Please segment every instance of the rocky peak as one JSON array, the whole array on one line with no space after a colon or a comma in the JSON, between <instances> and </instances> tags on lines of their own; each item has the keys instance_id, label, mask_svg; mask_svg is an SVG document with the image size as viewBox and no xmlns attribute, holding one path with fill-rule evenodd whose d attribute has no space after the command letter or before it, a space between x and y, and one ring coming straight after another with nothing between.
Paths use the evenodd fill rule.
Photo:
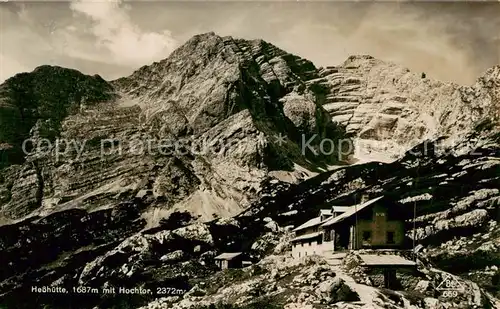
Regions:
<instances>
[{"instance_id":1,"label":"rocky peak","mask_svg":"<svg viewBox=\"0 0 500 309\"><path fill-rule=\"evenodd\" d=\"M26 134L40 137L43 133L48 120L54 120L59 129L53 134L84 146L81 154L72 146L62 154L53 149L42 157L36 153L30 156L30 161L12 169L6 182L0 184L0 190L3 194L1 214L10 218L19 218L34 212L45 215L63 209L79 208L90 209L115 207L119 202L139 196L146 199L153 209L170 209L161 213L165 216L177 209L187 210L203 220L213 219L212 215L231 216L243 210L259 193L264 183L271 177L294 181L307 177L310 170L318 170L341 159L336 152L324 155L304 154L301 149L302 134L319 137L310 145L317 148L322 136L335 140L343 137L344 131L335 125L320 104L317 92L307 87L305 81L317 75L317 70L311 62L286 52L262 40L244 40L207 33L195 36L176 50L166 59L141 68L129 76L108 83L97 77L88 77L82 81L83 74L70 70L45 66L28 75L38 77L53 71L60 72L53 76L65 75L64 81L58 82L51 77L43 79L59 85L64 96L59 98L57 86L30 82L24 83L27 93L50 93L50 97L33 96L33 101L48 103L47 117L35 114L33 123L28 124ZM125 148L121 154L104 154L101 143L111 140ZM130 142L146 142L145 152L135 153ZM174 152L165 151L158 143L167 141L175 145ZM113 97L113 90L120 95L112 104L105 99ZM88 90L81 93L80 84L85 82ZM162 215L152 214L152 221L161 219ZM98 99L104 99L103 104L92 104Z\"/></svg>"},{"instance_id":2,"label":"rocky peak","mask_svg":"<svg viewBox=\"0 0 500 309\"><path fill-rule=\"evenodd\" d=\"M30 132L35 123L40 122L39 131L54 132L40 137L54 139L60 129L60 124L66 116L79 110L81 105L90 105L114 98L114 91L111 85L97 75L91 76L85 75L75 70L54 66L44 65L38 67L30 73L20 73L6 80L0 87L0 143L9 143L12 147L4 156L0 166L23 162L23 154L21 150L21 143L30 136Z\"/></svg>"},{"instance_id":3,"label":"rocky peak","mask_svg":"<svg viewBox=\"0 0 500 309\"><path fill-rule=\"evenodd\" d=\"M356 68L360 66L375 62L377 61L373 56L367 55L351 55L343 62L342 66L348 68Z\"/></svg>"},{"instance_id":4,"label":"rocky peak","mask_svg":"<svg viewBox=\"0 0 500 309\"><path fill-rule=\"evenodd\" d=\"M480 99L483 95L487 96L490 100L485 101L487 110L487 114L491 119L496 121L500 120L500 65L496 65L485 72L483 76L479 78L477 82L472 88L481 94L479 95ZM482 93L481 88L485 88Z\"/></svg>"},{"instance_id":5,"label":"rocky peak","mask_svg":"<svg viewBox=\"0 0 500 309\"><path fill-rule=\"evenodd\" d=\"M36 281L38 286L55 287L148 287L155 291L160 285L192 290L182 298L169 298L168 304L157 304L158 295L137 295L89 293L75 299L80 309L116 303L118 307L152 305L147 308L190 308L238 298L240 304L264 295L274 297L280 308L306 308L334 306L378 308L371 296L379 292L357 266L342 269L357 258L349 255L344 266L331 259L294 266L281 256L266 258L243 272L213 272L213 258L220 252L249 252L256 261L268 253L282 254L290 244L292 227L302 223L327 205L352 205L362 192L383 195L392 203L416 207L416 226L407 225L407 239L414 237L424 249L420 257L457 275L474 276L481 287L499 296L498 287L498 205L499 135L494 113L498 111L498 67L492 68L470 88L442 82L366 55L349 57L342 65L316 69L312 63L261 40L242 40L209 33L195 36L166 59L141 68L130 76L108 83L97 76L87 76L73 70L44 66L31 73L19 74L0 86L0 156L26 137L60 136L77 144L62 149L52 149L43 155L38 153L0 170L0 242L2 257L0 302L18 308L20 300ZM377 163L344 166L299 182L311 174L304 167L318 169L339 158L302 155L298 138L303 134L336 139L345 137L345 130L377 150L385 146L384 158L397 146L407 149L422 139L440 135L461 136L464 143L482 144L487 131L492 145L481 149L480 155L427 153L422 142L403 158L389 164ZM409 294L414 308L461 307L489 308L490 295L471 283L465 295L442 302L433 288L444 280L427 271L414 277L402 276L405 290L378 297L376 302L395 309L408 303L405 294L418 289L421 294ZM59 299L68 297L64 293L50 293L30 298L19 308L69 307ZM174 150L154 143L160 137L177 144ZM149 142L132 151L130 142ZM208 288L206 292L190 285L197 281ZM358 299L352 292L359 292L360 303L336 303ZM196 147L206 142L210 147L207 153ZM276 142L280 134L288 138Z\"/></svg>"},{"instance_id":6,"label":"rocky peak","mask_svg":"<svg viewBox=\"0 0 500 309\"><path fill-rule=\"evenodd\" d=\"M217 77L228 83L232 82L230 75L237 73L261 74L263 79L267 82L277 79L285 86L291 82L304 81L316 76L317 71L314 65L309 61L288 53L271 44L261 40L250 40L236 39L229 36L221 37L212 32L196 35L177 49L166 59L141 68L128 77L117 80L113 82L125 91L134 95L139 95L139 89L151 87L155 84L162 84L170 80L169 74L176 73L182 76L185 83L193 76L201 74L206 71L210 71L212 75L222 75ZM177 84L178 90L184 86L184 81ZM149 85L139 85L141 81Z\"/></svg>"},{"instance_id":7,"label":"rocky peak","mask_svg":"<svg viewBox=\"0 0 500 309\"><path fill-rule=\"evenodd\" d=\"M194 36L171 54L168 58L148 66L143 67L128 77L113 81L114 85L127 97L137 101L142 106L144 118L151 122L157 121L163 123L159 131L168 135L203 134L221 122L245 110L249 111L252 121L260 131L268 133L274 132L298 138L298 134L307 129L307 133L326 132L332 137L339 133L327 114L318 103L317 95L313 89L306 89L306 81L317 76L318 72L314 65L309 61L288 53L262 40L246 40L229 37L220 37L212 32ZM306 119L306 128L301 124L305 122L299 119Z\"/></svg>"},{"instance_id":8,"label":"rocky peak","mask_svg":"<svg viewBox=\"0 0 500 309\"><path fill-rule=\"evenodd\" d=\"M326 93L323 106L330 114L333 121L345 127L347 132L357 136L358 160L393 160L399 157L407 150L424 140L447 136L451 145L474 129L477 124L486 119L494 120L498 118L498 95L499 89L498 66L490 69L472 86L460 86L456 84L438 81L428 77L423 72L412 72L408 69L391 62L382 61L366 55L350 56L341 66L327 67L320 70L320 77L307 82L322 86Z\"/></svg>"},{"instance_id":9,"label":"rocky peak","mask_svg":"<svg viewBox=\"0 0 500 309\"><path fill-rule=\"evenodd\" d=\"M345 158L334 155L318 155L302 152L302 136L318 136L311 148L317 149L322 138L338 140L351 133L360 143L355 145L369 151L366 157L385 160L395 158L423 140L441 136L466 137L468 132L482 127L477 125L492 117L488 127L495 126L494 115L498 115L498 67L492 68L471 88L437 81L392 63L379 60L367 55L350 56L342 65L317 69L310 61L286 52L263 40L247 40L207 33L194 36L165 59L139 69L131 75L108 83L98 76L88 76L73 70L43 65L30 73L18 74L1 85L0 108L0 142L2 155L22 157L19 148L21 141L30 136L62 136L71 140L88 141L84 155L76 160L72 151L55 160L30 157L34 161L9 169L0 186L2 211L12 217L22 216L36 209L42 213L73 207L110 207L137 194L144 196L157 208L187 209L207 219L214 215L232 215L244 209L258 194L269 177L297 180L312 170L318 171ZM186 138L190 143L182 147L223 144L216 152L204 153L189 151L182 155L132 154L102 158L99 142L104 138L125 141L165 138L176 141ZM108 104L117 91L122 96L112 104ZM286 136L285 140L276 143L276 136Z\"/></svg>"}]
</instances>

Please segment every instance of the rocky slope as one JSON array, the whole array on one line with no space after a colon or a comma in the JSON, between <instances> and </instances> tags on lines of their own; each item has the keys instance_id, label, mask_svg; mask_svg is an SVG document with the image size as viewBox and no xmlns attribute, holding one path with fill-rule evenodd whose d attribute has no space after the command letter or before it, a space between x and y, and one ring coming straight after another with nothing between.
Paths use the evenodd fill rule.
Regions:
<instances>
[{"instance_id":1,"label":"rocky slope","mask_svg":"<svg viewBox=\"0 0 500 309\"><path fill-rule=\"evenodd\" d=\"M265 185L261 198L243 213L233 218L220 219L205 223L195 223L190 215L181 213L153 229L143 230L146 223L139 214L146 206L142 199L107 210L85 211L63 211L45 218L33 219L2 227L2 276L1 293L3 302L21 308L31 308L42 303L51 308L64 308L78 304L79 308L133 308L144 306L148 308L199 308L212 305L223 308L251 308L266 303L269 308L337 308L468 308L498 308L499 285L500 243L498 237L500 155L498 131L490 131L490 146L459 156L439 148L439 142L427 144L428 153L423 144L409 152L405 157L391 164L375 163L355 165L324 173L296 185L274 180ZM330 204L350 205L366 192L385 195L387 199L411 211L416 207L416 243L423 246L418 253L420 274L410 278L401 276L403 288L398 291L383 290L366 280L366 276L347 260L344 268L330 269L331 274L324 281L332 283L331 287L321 287L308 279L322 261L314 262L307 267L285 268L297 262L283 261L289 253L290 227L316 215L317 210ZM84 293L69 299L65 294L50 294L31 299L22 307L16 302L27 293L35 281L38 286L85 287L117 287L152 289L149 295L114 293ZM218 273L214 266L213 257L219 252L246 251L251 260L263 266L269 253L279 254L278 261L261 274L255 266L240 273ZM436 289L444 277L442 270L458 276L470 289L455 299L446 298ZM344 297L350 288L361 298L356 302ZM407 227L408 240L414 236L410 220ZM156 289L168 286L168 292L162 293ZM32 253L45 252L42 256ZM349 289L341 288L346 283Z\"/></svg>"},{"instance_id":2,"label":"rocky slope","mask_svg":"<svg viewBox=\"0 0 500 309\"><path fill-rule=\"evenodd\" d=\"M319 69L319 78L307 82L320 85L326 90L322 106L331 114L333 120L345 126L348 133L354 133L357 137L357 159L369 158L387 161L393 160L403 155L405 151L426 139L447 136L453 144L485 118L497 121L500 115L500 86L499 82L500 66L496 66L488 70L471 86L461 86L432 79L419 72L413 72L403 67L368 56L351 56L341 65Z\"/></svg>"},{"instance_id":3,"label":"rocky slope","mask_svg":"<svg viewBox=\"0 0 500 309\"><path fill-rule=\"evenodd\" d=\"M87 76L77 71L58 67L41 66L30 73L20 73L4 82L0 87L0 148L1 154L0 169L12 163L22 163L24 155L21 148L23 141L30 137L30 130L38 123L41 136L54 139L60 132L60 124L68 114L79 109L82 104L92 105L98 102L112 99L114 92L111 86L99 76Z\"/></svg>"},{"instance_id":4,"label":"rocky slope","mask_svg":"<svg viewBox=\"0 0 500 309\"><path fill-rule=\"evenodd\" d=\"M171 212L164 209L189 209L203 220L236 214L248 206L262 188L261 183L269 177L292 181L304 179L352 155L356 158L377 157L385 161L401 156L403 152L429 136L447 136L450 144L462 143L466 151L473 147L459 140L482 121L496 122L498 117L498 67L492 68L472 87L461 87L424 78L394 65L365 56L352 56L342 66L318 69L311 63L261 40L247 41L208 33L194 37L164 60L141 68L130 76L108 83L98 77L86 76L72 70L46 66L13 77L2 84L2 126L8 127L0 138L4 177L0 184L1 213L4 221L76 207L83 208L111 207L138 195L149 198L153 204L149 213L152 223ZM27 138L31 138L27 148L30 154L23 160L21 147ZM323 141L331 142L336 150L325 149ZM11 117L16 108L27 115ZM46 91L47 85L59 85ZM26 103L28 109L18 109ZM58 145L55 138L63 138ZM309 139L311 147L305 147Z\"/></svg>"},{"instance_id":5,"label":"rocky slope","mask_svg":"<svg viewBox=\"0 0 500 309\"><path fill-rule=\"evenodd\" d=\"M10 143L18 151L24 139L31 137L30 145L41 145L30 151L23 164L6 166L0 185L1 214L7 219L18 219L30 214L41 215L75 207L89 209L110 207L139 195L150 200L152 210L147 215L153 222L169 209L188 209L203 220L235 214L245 208L261 189L261 183L269 177L284 177L293 181L307 177L309 171L343 160L335 154L315 156L301 151L300 143L302 134L337 140L345 136L343 129L335 125L317 101L315 92L305 86L305 80L315 76L316 72L312 63L283 51L261 40L248 41L222 37L210 33L194 37L165 60L140 69L130 76L110 83L83 75L71 79L73 71L60 68L42 67L31 73L23 73L8 80L3 87L11 91L3 99L17 107L27 100L39 111L51 107L45 114L33 114L29 123L23 123L24 133L15 140L2 137L1 142ZM52 123L56 132L45 140L45 123ZM47 86L46 81L58 85L45 96L37 94ZM104 89L96 97L92 96L98 86ZM2 114L10 121L14 119L7 112ZM28 79L30 83L22 83L19 79ZM54 81L56 77L65 82Z\"/></svg>"},{"instance_id":6,"label":"rocky slope","mask_svg":"<svg viewBox=\"0 0 500 309\"><path fill-rule=\"evenodd\" d=\"M382 195L412 212L416 209L416 228L414 233L412 220L407 221L407 236L410 241L415 234L416 245L422 245L418 257L429 262L436 267L475 281L483 288L498 297L500 288L498 266L500 262L499 232L498 227L500 199L499 185L500 165L499 130L495 129L490 131L488 140L489 146L477 149L473 152L458 156L450 149L446 149L438 141L422 144L408 152L403 158L390 164L374 163L353 166L322 174L287 190L270 195L267 200L246 214L251 215L259 213L263 208L270 217L274 212L278 214L273 217L280 225L295 224L296 220L302 222L299 218L313 217L318 209L330 204L339 205L350 205L364 193L370 192L375 195Z\"/></svg>"},{"instance_id":7,"label":"rocky slope","mask_svg":"<svg viewBox=\"0 0 500 309\"><path fill-rule=\"evenodd\" d=\"M316 69L313 64L260 40L247 41L208 33L194 37L164 60L141 68L130 76L109 82L62 68L45 67L13 77L1 86L0 126L15 124L20 128L20 136L1 135L2 155L8 155L0 174L0 212L4 221L0 229L0 305L10 308L194 308L204 306L211 308L350 308L495 308L495 298L500 296L499 216L500 158L498 116L498 67L492 68L471 88L436 82L364 55L352 57L337 68ZM309 261L306 267L295 267L287 258L291 226L302 223L328 204L352 205L365 192L385 197L410 211L416 208L416 243L424 246L419 253L421 275L400 291L382 291L348 267L326 272L322 261ZM311 146L318 151L322 137L337 140L352 137L378 147L391 140L396 146L410 147L394 162L344 165L299 182L347 158L335 155L314 155L312 151L301 153L301 136L320 136ZM235 274L217 272L212 259L218 252L245 251L257 265ZM444 300L435 289L441 278L438 268L460 277L471 289L456 300ZM18 151L27 137L36 143L45 139L45 144L14 162L9 151ZM151 288L151 294L104 293L104 288ZM31 293L32 286L65 287L72 297L64 293ZM9 112L29 112L30 118L11 118ZM421 295L407 293L421 280ZM56 92L57 77L69 82ZM98 288L94 291L72 291L76 286ZM408 240L413 237L413 224L408 222ZM316 274L329 284L311 281ZM244 288L242 292L230 287L232 283ZM42 91L49 81L52 90ZM274 262L268 254L279 254ZM429 136L440 137L423 142Z\"/></svg>"},{"instance_id":8,"label":"rocky slope","mask_svg":"<svg viewBox=\"0 0 500 309\"><path fill-rule=\"evenodd\" d=\"M291 309L336 308L350 309L363 308L379 309L386 308L474 308L491 308L489 302L473 282L457 279L468 290L459 298L452 301L443 298L439 300L434 297L440 293L436 288L443 279L452 275L428 268L423 262L419 266L419 270L413 273L401 274L401 278L406 286L406 291L393 291L360 283L352 279L351 275L355 270L359 279L369 280L369 276L363 273L362 269L355 266L356 254L345 257L345 263L337 266L332 265L322 257L306 257L299 260L281 255L270 255L251 267L240 270L225 270L198 283L182 297L174 296L160 298L140 309L187 308L249 308L270 309L278 308Z\"/></svg>"}]
</instances>

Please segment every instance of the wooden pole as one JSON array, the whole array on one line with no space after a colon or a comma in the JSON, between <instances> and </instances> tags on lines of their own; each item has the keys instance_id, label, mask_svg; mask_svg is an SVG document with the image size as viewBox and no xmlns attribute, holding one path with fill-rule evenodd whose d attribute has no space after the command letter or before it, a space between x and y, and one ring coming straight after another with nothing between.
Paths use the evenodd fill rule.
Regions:
<instances>
[{"instance_id":1,"label":"wooden pole","mask_svg":"<svg viewBox=\"0 0 500 309\"><path fill-rule=\"evenodd\" d=\"M353 242L354 242L353 247L353 249L358 249L357 242L357 235L358 231L357 230L358 222L357 203L355 203L355 224Z\"/></svg>"},{"instance_id":2,"label":"wooden pole","mask_svg":"<svg viewBox=\"0 0 500 309\"><path fill-rule=\"evenodd\" d=\"M416 201L414 201L414 205L413 210L414 214L413 215L413 248L414 260L416 261L417 259L415 250L416 244Z\"/></svg>"}]
</instances>

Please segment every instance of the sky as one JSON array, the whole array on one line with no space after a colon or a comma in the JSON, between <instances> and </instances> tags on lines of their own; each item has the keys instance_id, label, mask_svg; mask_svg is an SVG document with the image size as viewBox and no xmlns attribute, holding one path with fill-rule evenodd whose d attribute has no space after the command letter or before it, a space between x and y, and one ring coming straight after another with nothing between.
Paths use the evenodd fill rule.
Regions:
<instances>
[{"instance_id":1,"label":"sky","mask_svg":"<svg viewBox=\"0 0 500 309\"><path fill-rule=\"evenodd\" d=\"M466 85L472 84L486 69L500 63L500 2L403 2L275 1L127 1L85 0L56 2L4 0L0 4L0 82L20 72L32 71L37 66L47 64L73 68L87 74L98 74L108 80L128 75L140 67L165 58L174 50L195 34L213 31L219 35L250 39L263 39L283 49L313 61L316 66L338 65L352 54L368 54L383 60L393 61L414 71L424 72L430 77Z\"/></svg>"}]
</instances>

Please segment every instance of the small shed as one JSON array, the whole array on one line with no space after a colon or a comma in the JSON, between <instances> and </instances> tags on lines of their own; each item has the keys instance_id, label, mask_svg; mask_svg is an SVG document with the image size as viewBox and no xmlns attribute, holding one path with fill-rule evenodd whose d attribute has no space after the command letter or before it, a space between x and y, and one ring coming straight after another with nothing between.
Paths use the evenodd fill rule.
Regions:
<instances>
[{"instance_id":1,"label":"small shed","mask_svg":"<svg viewBox=\"0 0 500 309\"><path fill-rule=\"evenodd\" d=\"M383 277L383 286L386 288L390 288L395 289L399 288L399 283L396 275L397 271L401 271L405 272L410 271L416 271L417 267L417 263L409 260L401 256L390 254L385 255L367 254L363 254L359 256L362 262L361 265L367 268L374 269L382 271ZM371 277L370 274L367 276ZM371 278L372 280L375 278Z\"/></svg>"},{"instance_id":2,"label":"small shed","mask_svg":"<svg viewBox=\"0 0 500 309\"><path fill-rule=\"evenodd\" d=\"M388 254L384 255L368 254L361 254L360 257L362 261L362 265L369 267L415 267L417 266L416 262L412 261L400 256Z\"/></svg>"},{"instance_id":3,"label":"small shed","mask_svg":"<svg viewBox=\"0 0 500 309\"><path fill-rule=\"evenodd\" d=\"M242 252L237 252L233 253L223 253L218 256L215 257L215 261L217 265L220 269L237 268L241 268L242 266L243 256Z\"/></svg>"}]
</instances>

